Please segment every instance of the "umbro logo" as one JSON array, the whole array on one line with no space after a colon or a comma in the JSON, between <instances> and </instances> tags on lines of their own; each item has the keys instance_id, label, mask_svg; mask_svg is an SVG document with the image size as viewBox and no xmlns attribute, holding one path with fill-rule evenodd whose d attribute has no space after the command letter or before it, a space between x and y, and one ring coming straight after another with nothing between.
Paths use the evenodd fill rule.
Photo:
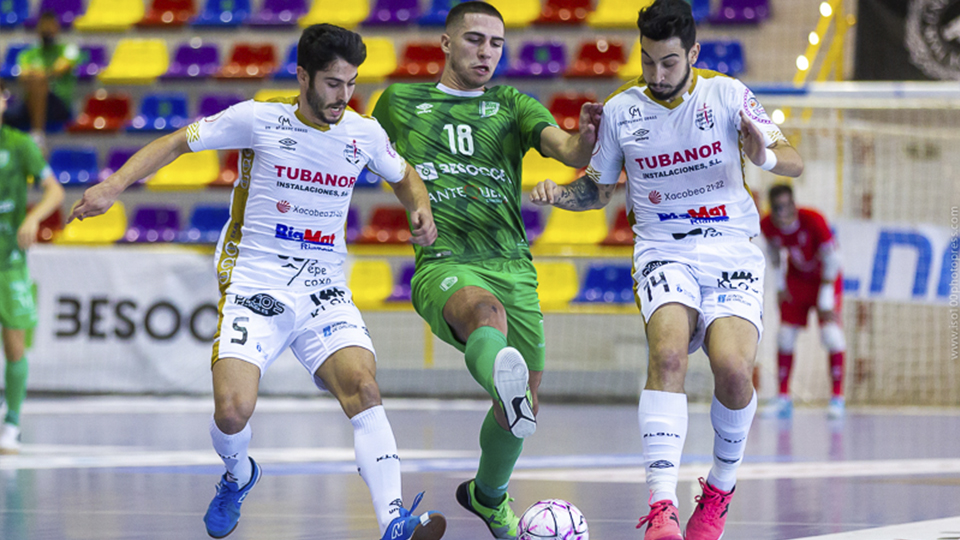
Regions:
<instances>
[{"instance_id":1,"label":"umbro logo","mask_svg":"<svg viewBox=\"0 0 960 540\"><path fill-rule=\"evenodd\" d=\"M645 141L649 140L649 135L650 131L646 129L640 128L632 133L633 136L636 137L636 141Z\"/></svg>"},{"instance_id":2,"label":"umbro logo","mask_svg":"<svg viewBox=\"0 0 960 540\"><path fill-rule=\"evenodd\" d=\"M427 113L431 113L433 108L433 104L427 103L422 103L416 107L417 113L419 115L425 114Z\"/></svg>"}]
</instances>

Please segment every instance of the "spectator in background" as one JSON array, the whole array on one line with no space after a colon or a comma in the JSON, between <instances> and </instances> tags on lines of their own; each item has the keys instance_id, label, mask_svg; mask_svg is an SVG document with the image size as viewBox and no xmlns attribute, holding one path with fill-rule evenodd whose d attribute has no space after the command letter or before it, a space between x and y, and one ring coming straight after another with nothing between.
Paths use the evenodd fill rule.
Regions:
<instances>
[{"instance_id":1,"label":"spectator in background","mask_svg":"<svg viewBox=\"0 0 960 540\"><path fill-rule=\"evenodd\" d=\"M5 360L4 386L7 412L0 430L0 454L19 453L19 417L21 405L25 397L28 368L25 353L28 331L36 326L37 314L33 283L30 279L26 263L25 250L35 242L40 222L59 208L63 200L64 192L38 148L26 134L7 126L0 120L0 322ZM31 210L27 211L27 188L30 178L42 185L43 197ZM0 80L0 119L6 110L8 95Z\"/></svg>"},{"instance_id":2,"label":"spectator in background","mask_svg":"<svg viewBox=\"0 0 960 540\"><path fill-rule=\"evenodd\" d=\"M19 54L17 62L21 70L19 79L22 91L22 99L7 112L6 123L24 131L28 131L42 151L46 151L45 132L48 121L67 122L72 118L72 104L76 83L75 69L80 59L80 51L76 44L59 43L57 39L60 31L59 21L53 12L44 12L40 17L36 28L40 41L38 45L26 49Z\"/></svg>"},{"instance_id":3,"label":"spectator in background","mask_svg":"<svg viewBox=\"0 0 960 540\"><path fill-rule=\"evenodd\" d=\"M840 257L834 236L824 216L816 210L796 207L791 186L784 184L772 186L768 194L772 212L761 220L761 230L768 243L771 262L778 274L778 299L782 323L778 335L778 362L779 396L764 410L764 416L786 418L792 417L792 402L789 390L789 380L793 364L796 337L800 329L806 327L809 310L816 309L820 327L821 341L829 353L832 394L827 415L834 420L844 416L843 380L844 370L845 338L840 323L842 284ZM787 251L787 269L781 265L781 250Z\"/></svg>"}]
</instances>

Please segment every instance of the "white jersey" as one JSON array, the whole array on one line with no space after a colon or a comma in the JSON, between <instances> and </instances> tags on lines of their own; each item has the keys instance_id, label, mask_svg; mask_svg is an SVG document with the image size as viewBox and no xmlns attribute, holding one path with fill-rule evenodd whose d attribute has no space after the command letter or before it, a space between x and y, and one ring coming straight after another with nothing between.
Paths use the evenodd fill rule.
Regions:
<instances>
[{"instance_id":1,"label":"white jersey","mask_svg":"<svg viewBox=\"0 0 960 540\"><path fill-rule=\"evenodd\" d=\"M711 71L693 69L691 86L687 93L668 103L654 99L642 77L622 87L607 100L604 107L597 147L586 174L600 184L616 184L623 168L627 176L627 207L636 241L689 242L705 238L750 238L759 234L759 214L744 181L745 156L742 152L740 136L742 110L763 132L765 147L784 139L780 130L769 118L751 91L741 81Z\"/></svg>"},{"instance_id":2,"label":"white jersey","mask_svg":"<svg viewBox=\"0 0 960 540\"><path fill-rule=\"evenodd\" d=\"M407 164L393 149L386 134L377 121L347 109L339 122L328 127L315 125L299 113L296 98L263 102L251 100L239 103L218 114L199 120L187 128L187 139L191 150L240 149L239 176L233 187L230 220L222 230L217 249L217 271L222 290L232 281L269 287L294 287L317 288L343 281L342 268L346 253L344 234L347 215L355 182L365 166L392 184L403 179Z\"/></svg>"}]
</instances>

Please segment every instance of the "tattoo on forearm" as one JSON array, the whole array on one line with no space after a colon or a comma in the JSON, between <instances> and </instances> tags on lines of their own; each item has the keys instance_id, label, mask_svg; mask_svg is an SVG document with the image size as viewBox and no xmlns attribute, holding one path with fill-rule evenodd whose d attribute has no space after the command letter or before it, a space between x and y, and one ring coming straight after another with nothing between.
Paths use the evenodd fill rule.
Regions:
<instances>
[{"instance_id":1,"label":"tattoo on forearm","mask_svg":"<svg viewBox=\"0 0 960 540\"><path fill-rule=\"evenodd\" d=\"M583 210L597 208L601 207L600 200L600 191L596 182L586 177L582 177L566 186L554 206L569 210Z\"/></svg>"}]
</instances>

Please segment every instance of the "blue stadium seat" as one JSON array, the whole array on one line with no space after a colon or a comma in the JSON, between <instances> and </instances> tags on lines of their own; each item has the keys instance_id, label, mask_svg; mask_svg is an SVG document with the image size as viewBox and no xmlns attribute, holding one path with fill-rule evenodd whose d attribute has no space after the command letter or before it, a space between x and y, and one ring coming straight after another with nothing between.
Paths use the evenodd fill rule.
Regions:
<instances>
[{"instance_id":1,"label":"blue stadium seat","mask_svg":"<svg viewBox=\"0 0 960 540\"><path fill-rule=\"evenodd\" d=\"M17 63L17 59L20 53L31 45L26 43L11 43L7 47L3 62L0 66L0 78L7 79L16 79L20 74L20 69Z\"/></svg>"},{"instance_id":2,"label":"blue stadium seat","mask_svg":"<svg viewBox=\"0 0 960 540\"><path fill-rule=\"evenodd\" d=\"M61 147L53 149L50 155L49 163L58 181L66 187L79 186L85 186L97 181L99 172L96 149L92 147Z\"/></svg>"},{"instance_id":3,"label":"blue stadium seat","mask_svg":"<svg viewBox=\"0 0 960 540\"><path fill-rule=\"evenodd\" d=\"M588 268L580 293L574 301L586 303L630 303L634 301L632 270L630 266L620 265L593 265Z\"/></svg>"},{"instance_id":4,"label":"blue stadium seat","mask_svg":"<svg viewBox=\"0 0 960 540\"><path fill-rule=\"evenodd\" d=\"M29 16L29 5L28 0L0 0L0 28L13 28L22 25Z\"/></svg>"},{"instance_id":5,"label":"blue stadium seat","mask_svg":"<svg viewBox=\"0 0 960 540\"><path fill-rule=\"evenodd\" d=\"M180 232L180 242L187 243L216 243L223 227L228 221L230 217L230 211L228 206L218 205L198 205L193 210L188 227Z\"/></svg>"},{"instance_id":6,"label":"blue stadium seat","mask_svg":"<svg viewBox=\"0 0 960 540\"><path fill-rule=\"evenodd\" d=\"M277 70L272 77L277 80L296 80L296 74L298 44L294 43L290 48L286 60Z\"/></svg>"},{"instance_id":7,"label":"blue stadium seat","mask_svg":"<svg viewBox=\"0 0 960 540\"><path fill-rule=\"evenodd\" d=\"M727 75L734 76L738 75L744 72L745 68L744 55L742 44L737 41L719 41L715 42L701 42L701 51L696 66L697 68L713 70Z\"/></svg>"},{"instance_id":8,"label":"blue stadium seat","mask_svg":"<svg viewBox=\"0 0 960 540\"><path fill-rule=\"evenodd\" d=\"M447 15L452 7L460 3L462 0L432 0L429 7L419 18L417 22L422 26L444 26Z\"/></svg>"},{"instance_id":9,"label":"blue stadium seat","mask_svg":"<svg viewBox=\"0 0 960 540\"><path fill-rule=\"evenodd\" d=\"M218 27L237 27L245 23L251 12L250 0L206 0L203 8L191 24L195 26Z\"/></svg>"},{"instance_id":10,"label":"blue stadium seat","mask_svg":"<svg viewBox=\"0 0 960 540\"><path fill-rule=\"evenodd\" d=\"M402 267L391 294L386 300L390 302L409 302L412 296L411 285L412 277L415 272L415 265L409 262Z\"/></svg>"},{"instance_id":11,"label":"blue stadium seat","mask_svg":"<svg viewBox=\"0 0 960 540\"><path fill-rule=\"evenodd\" d=\"M357 180L355 187L357 189L374 188L379 187L382 180L381 177L373 173L368 168L364 168Z\"/></svg>"},{"instance_id":12,"label":"blue stadium seat","mask_svg":"<svg viewBox=\"0 0 960 540\"><path fill-rule=\"evenodd\" d=\"M191 120L188 114L187 95L183 93L159 93L146 95L143 99L140 112L132 121L126 131L135 132L170 132L175 131L189 124Z\"/></svg>"},{"instance_id":13,"label":"blue stadium seat","mask_svg":"<svg viewBox=\"0 0 960 540\"><path fill-rule=\"evenodd\" d=\"M134 243L145 243L172 242L176 241L180 233L180 219L179 208L175 206L142 206L137 208L122 241Z\"/></svg>"},{"instance_id":14,"label":"blue stadium seat","mask_svg":"<svg viewBox=\"0 0 960 540\"><path fill-rule=\"evenodd\" d=\"M710 16L710 0L689 0L692 7L692 11L695 21L699 23L704 21Z\"/></svg>"}]
</instances>

